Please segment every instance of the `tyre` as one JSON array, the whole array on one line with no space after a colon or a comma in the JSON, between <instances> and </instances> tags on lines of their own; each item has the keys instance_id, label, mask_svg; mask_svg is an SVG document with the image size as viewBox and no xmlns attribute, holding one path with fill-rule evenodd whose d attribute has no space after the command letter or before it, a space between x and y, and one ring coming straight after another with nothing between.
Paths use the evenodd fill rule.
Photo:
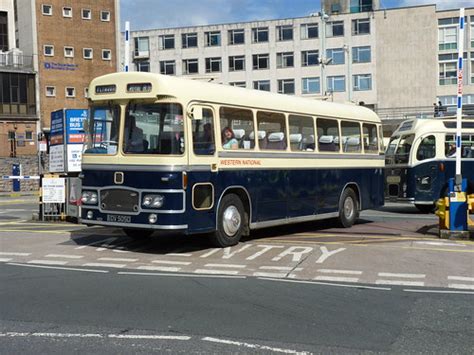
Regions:
<instances>
[{"instance_id":1,"label":"tyre","mask_svg":"<svg viewBox=\"0 0 474 355\"><path fill-rule=\"evenodd\" d=\"M341 196L339 210L339 222L342 227L347 228L351 227L355 222L358 218L359 214L359 205L357 197L355 193L350 187L344 190Z\"/></svg>"},{"instance_id":2,"label":"tyre","mask_svg":"<svg viewBox=\"0 0 474 355\"><path fill-rule=\"evenodd\" d=\"M228 194L223 197L220 203L218 213L216 231L211 235L211 240L216 247L226 247L236 245L240 240L246 223L245 212L242 202L238 196L234 194Z\"/></svg>"},{"instance_id":3,"label":"tyre","mask_svg":"<svg viewBox=\"0 0 474 355\"><path fill-rule=\"evenodd\" d=\"M430 205L415 204L415 207L422 213L432 213L434 211L435 207L435 205L434 204Z\"/></svg>"},{"instance_id":4,"label":"tyre","mask_svg":"<svg viewBox=\"0 0 474 355\"><path fill-rule=\"evenodd\" d=\"M153 230L145 229L134 229L124 228L123 230L125 234L129 237L133 239L145 239L149 237L153 234Z\"/></svg>"}]
</instances>

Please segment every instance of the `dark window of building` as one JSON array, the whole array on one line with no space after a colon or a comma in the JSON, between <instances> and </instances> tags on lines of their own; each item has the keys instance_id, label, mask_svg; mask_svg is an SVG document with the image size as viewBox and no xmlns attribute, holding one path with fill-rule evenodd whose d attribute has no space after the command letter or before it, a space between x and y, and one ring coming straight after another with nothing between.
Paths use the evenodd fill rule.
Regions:
<instances>
[{"instance_id":1,"label":"dark window of building","mask_svg":"<svg viewBox=\"0 0 474 355\"><path fill-rule=\"evenodd\" d=\"M354 19L356 20L352 20L352 35L370 34L370 19Z\"/></svg>"},{"instance_id":2,"label":"dark window of building","mask_svg":"<svg viewBox=\"0 0 474 355\"><path fill-rule=\"evenodd\" d=\"M334 21L332 22L328 22L326 25L326 35L327 37L331 37L344 36L344 22L342 21Z\"/></svg>"},{"instance_id":3,"label":"dark window of building","mask_svg":"<svg viewBox=\"0 0 474 355\"><path fill-rule=\"evenodd\" d=\"M182 34L182 48L190 48L197 47L198 45L198 40L197 33L184 33L186 34Z\"/></svg>"},{"instance_id":4,"label":"dark window of building","mask_svg":"<svg viewBox=\"0 0 474 355\"><path fill-rule=\"evenodd\" d=\"M252 40L254 43L267 42L268 42L269 35L268 34L268 27L260 27L258 28L252 28Z\"/></svg>"},{"instance_id":5,"label":"dark window of building","mask_svg":"<svg viewBox=\"0 0 474 355\"><path fill-rule=\"evenodd\" d=\"M8 31L8 16L7 12L0 12L0 50L4 51L8 51L9 50Z\"/></svg>"},{"instance_id":6,"label":"dark window of building","mask_svg":"<svg viewBox=\"0 0 474 355\"><path fill-rule=\"evenodd\" d=\"M4 72L0 74L1 87L0 85L0 114L25 115L36 115L35 82L34 75L19 73L10 73Z\"/></svg>"},{"instance_id":7,"label":"dark window of building","mask_svg":"<svg viewBox=\"0 0 474 355\"><path fill-rule=\"evenodd\" d=\"M253 84L254 89L264 91L270 91L270 80L261 80L259 81L254 81Z\"/></svg>"},{"instance_id":8,"label":"dark window of building","mask_svg":"<svg viewBox=\"0 0 474 355\"><path fill-rule=\"evenodd\" d=\"M175 73L175 61L173 60L169 61L160 61L160 73L166 75L174 75Z\"/></svg>"},{"instance_id":9,"label":"dark window of building","mask_svg":"<svg viewBox=\"0 0 474 355\"><path fill-rule=\"evenodd\" d=\"M150 72L150 62L148 61L140 60L135 62L136 66L136 70L140 72Z\"/></svg>"},{"instance_id":10,"label":"dark window of building","mask_svg":"<svg viewBox=\"0 0 474 355\"><path fill-rule=\"evenodd\" d=\"M206 65L206 73L215 72L221 72L221 62L222 62L220 57L216 57L212 58L207 58L205 59Z\"/></svg>"},{"instance_id":11,"label":"dark window of building","mask_svg":"<svg viewBox=\"0 0 474 355\"><path fill-rule=\"evenodd\" d=\"M291 25L287 25L283 26L277 26L277 40L279 41L292 40L293 38L293 26Z\"/></svg>"},{"instance_id":12,"label":"dark window of building","mask_svg":"<svg viewBox=\"0 0 474 355\"><path fill-rule=\"evenodd\" d=\"M243 56L233 56L229 57L229 71L236 71L245 70L245 56L241 55Z\"/></svg>"},{"instance_id":13,"label":"dark window of building","mask_svg":"<svg viewBox=\"0 0 474 355\"><path fill-rule=\"evenodd\" d=\"M295 92L295 84L294 79L281 79L283 80L278 80L278 93L287 94L294 94Z\"/></svg>"},{"instance_id":14,"label":"dark window of building","mask_svg":"<svg viewBox=\"0 0 474 355\"><path fill-rule=\"evenodd\" d=\"M175 42L174 35L163 35L158 37L160 41L159 43L159 47L161 50L168 49L174 49L175 47Z\"/></svg>"},{"instance_id":15,"label":"dark window of building","mask_svg":"<svg viewBox=\"0 0 474 355\"><path fill-rule=\"evenodd\" d=\"M199 73L199 70L198 59L186 59L184 60L183 61L183 74L195 74Z\"/></svg>"},{"instance_id":16,"label":"dark window of building","mask_svg":"<svg viewBox=\"0 0 474 355\"><path fill-rule=\"evenodd\" d=\"M318 65L319 63L319 51L317 50L311 50L309 51L303 51L302 54L302 66L309 66Z\"/></svg>"},{"instance_id":17,"label":"dark window of building","mask_svg":"<svg viewBox=\"0 0 474 355\"><path fill-rule=\"evenodd\" d=\"M254 70L265 69L269 69L270 65L269 60L269 54L256 54L254 55L253 56L253 68Z\"/></svg>"},{"instance_id":18,"label":"dark window of building","mask_svg":"<svg viewBox=\"0 0 474 355\"><path fill-rule=\"evenodd\" d=\"M242 44L245 42L245 38L244 29L233 29L235 30L230 30L228 31L229 39L229 44L232 45L238 44Z\"/></svg>"},{"instance_id":19,"label":"dark window of building","mask_svg":"<svg viewBox=\"0 0 474 355\"><path fill-rule=\"evenodd\" d=\"M373 0L351 0L350 3L350 12L353 13L358 13L362 12L373 11Z\"/></svg>"}]
</instances>

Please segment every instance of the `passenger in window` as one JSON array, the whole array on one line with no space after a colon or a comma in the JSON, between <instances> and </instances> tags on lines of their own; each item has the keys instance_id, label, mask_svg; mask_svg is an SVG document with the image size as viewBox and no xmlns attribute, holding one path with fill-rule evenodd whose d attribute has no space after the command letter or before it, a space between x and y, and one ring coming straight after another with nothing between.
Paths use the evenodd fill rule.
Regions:
<instances>
[{"instance_id":1,"label":"passenger in window","mask_svg":"<svg viewBox=\"0 0 474 355\"><path fill-rule=\"evenodd\" d=\"M448 148L446 156L449 157L455 157L456 155L456 146L454 144L450 144Z\"/></svg>"},{"instance_id":2,"label":"passenger in window","mask_svg":"<svg viewBox=\"0 0 474 355\"><path fill-rule=\"evenodd\" d=\"M128 120L126 121L128 124L125 128L125 152L144 152L144 141L143 130L136 126L136 119L134 115L130 115Z\"/></svg>"},{"instance_id":3,"label":"passenger in window","mask_svg":"<svg viewBox=\"0 0 474 355\"><path fill-rule=\"evenodd\" d=\"M222 133L222 147L225 149L238 149L238 142L236 138L235 137L234 133L230 127L225 127Z\"/></svg>"},{"instance_id":4,"label":"passenger in window","mask_svg":"<svg viewBox=\"0 0 474 355\"><path fill-rule=\"evenodd\" d=\"M172 150L171 154L183 154L184 152L184 141L183 132L177 132L179 131L175 132L174 133L172 137L172 145L171 143Z\"/></svg>"}]
</instances>

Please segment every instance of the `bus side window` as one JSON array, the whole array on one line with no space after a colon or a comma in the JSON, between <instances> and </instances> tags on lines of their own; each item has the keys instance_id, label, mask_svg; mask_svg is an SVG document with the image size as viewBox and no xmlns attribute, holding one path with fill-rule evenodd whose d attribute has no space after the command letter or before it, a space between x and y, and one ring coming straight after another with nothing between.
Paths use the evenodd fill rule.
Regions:
<instances>
[{"instance_id":1,"label":"bus side window","mask_svg":"<svg viewBox=\"0 0 474 355\"><path fill-rule=\"evenodd\" d=\"M416 157L419 161L427 159L434 158L436 155L436 141L434 136L432 135L431 135L424 138L423 139L420 143L418 148Z\"/></svg>"},{"instance_id":2,"label":"bus side window","mask_svg":"<svg viewBox=\"0 0 474 355\"><path fill-rule=\"evenodd\" d=\"M205 108L203 110L203 116L201 120L192 120L193 140L193 146L194 154L199 155L213 155L215 151L215 145L214 122L212 110Z\"/></svg>"},{"instance_id":3,"label":"bus side window","mask_svg":"<svg viewBox=\"0 0 474 355\"><path fill-rule=\"evenodd\" d=\"M314 133L313 118L305 116L289 115L290 147L292 151L314 151Z\"/></svg>"},{"instance_id":4,"label":"bus side window","mask_svg":"<svg viewBox=\"0 0 474 355\"><path fill-rule=\"evenodd\" d=\"M257 119L258 131L266 131L266 141L260 140L259 138L259 148L267 150L287 150L286 131L286 127L285 116L281 113L257 111Z\"/></svg>"},{"instance_id":5,"label":"bus side window","mask_svg":"<svg viewBox=\"0 0 474 355\"><path fill-rule=\"evenodd\" d=\"M364 149L365 153L374 154L378 153L379 145L378 146L377 130L377 126L373 124L365 124L364 122L363 127L363 133Z\"/></svg>"},{"instance_id":6,"label":"bus side window","mask_svg":"<svg viewBox=\"0 0 474 355\"><path fill-rule=\"evenodd\" d=\"M318 150L324 152L339 152L340 148L339 141L340 141L339 132L338 121L334 119L328 119L318 118L316 122L318 137Z\"/></svg>"},{"instance_id":7,"label":"bus side window","mask_svg":"<svg viewBox=\"0 0 474 355\"><path fill-rule=\"evenodd\" d=\"M361 153L361 131L359 122L355 122L341 121L341 135L348 138L343 143L343 152L356 153Z\"/></svg>"},{"instance_id":8,"label":"bus side window","mask_svg":"<svg viewBox=\"0 0 474 355\"><path fill-rule=\"evenodd\" d=\"M447 158L451 158L455 157L456 151L456 147L455 136L453 135L446 135L445 138L445 155Z\"/></svg>"},{"instance_id":9,"label":"bus side window","mask_svg":"<svg viewBox=\"0 0 474 355\"><path fill-rule=\"evenodd\" d=\"M251 110L231 107L221 107L219 111L221 132L222 145L223 149L244 149L248 150L254 148L255 144L253 113Z\"/></svg>"}]
</instances>

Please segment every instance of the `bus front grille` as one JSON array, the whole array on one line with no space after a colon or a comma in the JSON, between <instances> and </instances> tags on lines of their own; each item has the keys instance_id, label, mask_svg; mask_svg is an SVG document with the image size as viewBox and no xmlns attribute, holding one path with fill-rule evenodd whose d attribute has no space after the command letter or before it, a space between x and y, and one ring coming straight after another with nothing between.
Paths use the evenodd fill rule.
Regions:
<instances>
[{"instance_id":1,"label":"bus front grille","mask_svg":"<svg viewBox=\"0 0 474 355\"><path fill-rule=\"evenodd\" d=\"M138 192L129 190L121 189L107 189L100 192L101 209L109 211L126 212L137 212L139 208L139 196Z\"/></svg>"}]
</instances>

